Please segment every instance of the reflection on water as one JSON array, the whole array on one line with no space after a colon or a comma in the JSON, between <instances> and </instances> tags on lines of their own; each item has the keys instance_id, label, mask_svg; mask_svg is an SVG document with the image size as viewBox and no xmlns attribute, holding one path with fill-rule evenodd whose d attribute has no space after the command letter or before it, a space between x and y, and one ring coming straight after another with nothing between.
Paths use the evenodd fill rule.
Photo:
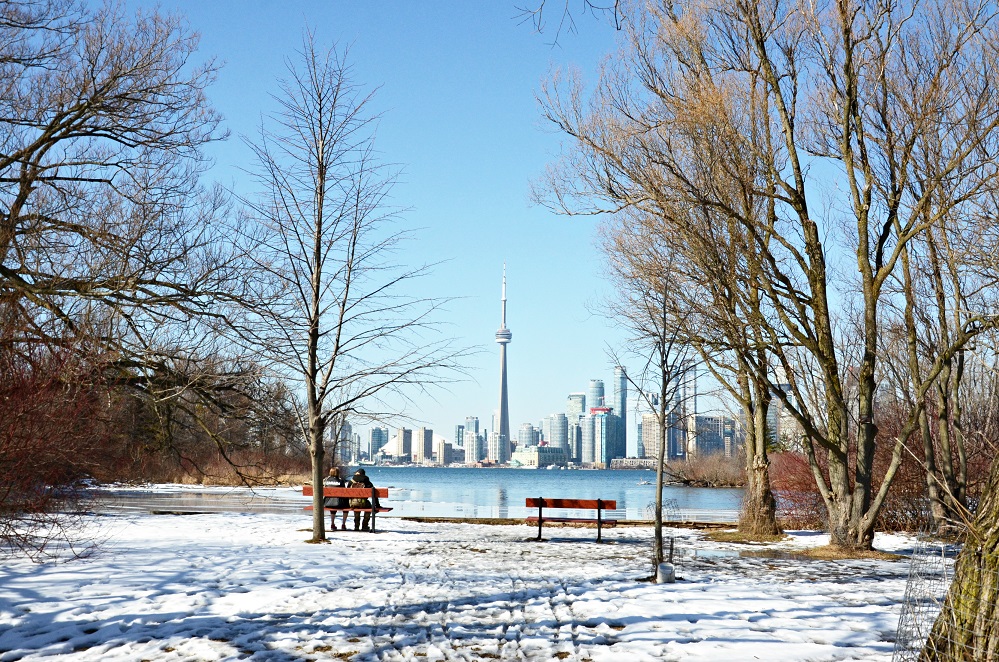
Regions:
<instances>
[{"instance_id":1,"label":"reflection on water","mask_svg":"<svg viewBox=\"0 0 999 662\"><path fill-rule=\"evenodd\" d=\"M654 480L654 472L628 470L612 471L383 467L364 467L375 486L390 488L385 504L395 509L388 516L457 517L470 518L523 518L529 514L524 504L527 497L601 499L616 500L618 509L607 514L608 518L639 520L652 519L649 505L655 502L655 486L640 483ZM301 487L265 488L251 491L244 488L205 488L197 486L175 486L168 490L161 487L154 490L130 489L109 491L106 508L118 510L126 509L157 510L169 512L221 511L284 512L299 510L310 503L310 498L301 496ZM691 521L732 522L736 520L742 497L742 489L665 486L664 498L677 502L682 518Z\"/></svg>"}]
</instances>

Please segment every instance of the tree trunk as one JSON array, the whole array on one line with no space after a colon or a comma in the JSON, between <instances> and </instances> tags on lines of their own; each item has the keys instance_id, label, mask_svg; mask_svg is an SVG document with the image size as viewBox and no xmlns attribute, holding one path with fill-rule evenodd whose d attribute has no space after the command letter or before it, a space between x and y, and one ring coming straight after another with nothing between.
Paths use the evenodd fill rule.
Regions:
<instances>
[{"instance_id":1,"label":"tree trunk","mask_svg":"<svg viewBox=\"0 0 999 662\"><path fill-rule=\"evenodd\" d=\"M942 610L936 621L920 657L920 661L974 661L999 659L999 461L993 461L989 479L985 486L977 515L964 547L957 560L953 580Z\"/></svg>"},{"instance_id":2,"label":"tree trunk","mask_svg":"<svg viewBox=\"0 0 999 662\"><path fill-rule=\"evenodd\" d=\"M776 501L773 495L769 479L769 461L767 455L767 436L766 423L771 399L765 388L757 388L747 412L752 422L748 429L745 446L746 460L746 489L738 524L738 531L749 536L773 536L781 534L781 530L776 521ZM743 387L748 393L749 389L748 383Z\"/></svg>"},{"instance_id":3,"label":"tree trunk","mask_svg":"<svg viewBox=\"0 0 999 662\"><path fill-rule=\"evenodd\" d=\"M324 430L318 412L314 410L310 401L309 413L309 449L312 463L311 470L313 489L313 518L312 529L313 533L312 542L319 542L325 540L325 518L323 482L325 478L324 467L324 459L325 455L323 442Z\"/></svg>"},{"instance_id":4,"label":"tree trunk","mask_svg":"<svg viewBox=\"0 0 999 662\"><path fill-rule=\"evenodd\" d=\"M661 391L661 399L657 416L659 420L659 447L657 455L656 496L654 519L653 578L657 575L659 565L664 562L663 525L662 515L665 468L667 453L667 427L666 404L667 388L663 387ZM663 384L668 383L664 377Z\"/></svg>"}]
</instances>

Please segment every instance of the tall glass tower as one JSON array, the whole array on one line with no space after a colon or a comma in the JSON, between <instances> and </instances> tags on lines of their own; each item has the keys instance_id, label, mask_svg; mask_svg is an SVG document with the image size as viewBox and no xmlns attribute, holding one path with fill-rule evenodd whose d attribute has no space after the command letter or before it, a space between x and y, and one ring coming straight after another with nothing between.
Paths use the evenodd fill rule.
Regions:
<instances>
[{"instance_id":1,"label":"tall glass tower","mask_svg":"<svg viewBox=\"0 0 999 662\"><path fill-rule=\"evenodd\" d=\"M501 303L502 307L501 327L495 334L495 341L500 344L500 399L498 415L499 434L501 438L499 444L508 444L510 439L509 413L508 408L507 363L506 348L512 339L512 333L506 326L506 287L505 264L503 270Z\"/></svg>"},{"instance_id":2,"label":"tall glass tower","mask_svg":"<svg viewBox=\"0 0 999 662\"><path fill-rule=\"evenodd\" d=\"M622 454L621 456L626 456L627 442L627 376L624 366L615 366L614 371L613 398L612 407L615 409L614 413L618 418L618 424L616 444L618 452Z\"/></svg>"},{"instance_id":3,"label":"tall glass tower","mask_svg":"<svg viewBox=\"0 0 999 662\"><path fill-rule=\"evenodd\" d=\"M605 406L604 397L605 399L604 382L599 379L590 379L589 394L586 403L589 408L601 407Z\"/></svg>"}]
</instances>

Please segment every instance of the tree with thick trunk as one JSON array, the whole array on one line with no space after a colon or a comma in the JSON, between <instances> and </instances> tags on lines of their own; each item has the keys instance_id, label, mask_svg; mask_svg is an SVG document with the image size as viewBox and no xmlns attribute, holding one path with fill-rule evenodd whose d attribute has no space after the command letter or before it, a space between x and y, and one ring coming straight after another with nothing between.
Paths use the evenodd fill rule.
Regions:
<instances>
[{"instance_id":1,"label":"tree with thick trunk","mask_svg":"<svg viewBox=\"0 0 999 662\"><path fill-rule=\"evenodd\" d=\"M906 247L937 224L990 208L999 177L995 156L999 135L999 86L995 86L997 21L993 13L973 3L838 0L828 5L741 1L733 2L649 2L626 12L627 47L609 62L589 103L578 81L561 79L543 94L547 117L576 145L548 180L551 206L574 214L640 208L652 215L665 208L691 211L666 216L681 246L695 244L704 233L703 217L721 229L747 269L740 294L745 300L748 282L759 292L759 314L746 316L754 346L766 346L767 361L745 356L745 367L801 426L803 447L826 507L832 544L847 548L870 548L879 511L902 458L904 444L920 425L916 406L892 444L892 460L875 476L876 408L881 381L882 333L893 308L886 305ZM912 386L912 403L922 402L956 354L995 319L963 312L947 340L927 360L920 381Z\"/></svg>"},{"instance_id":2,"label":"tree with thick trunk","mask_svg":"<svg viewBox=\"0 0 999 662\"><path fill-rule=\"evenodd\" d=\"M939 662L991 660L999 658L999 567L999 461L994 461L973 524L967 532L966 542L956 561L953 579L943 606L920 656L920 660Z\"/></svg>"}]
</instances>

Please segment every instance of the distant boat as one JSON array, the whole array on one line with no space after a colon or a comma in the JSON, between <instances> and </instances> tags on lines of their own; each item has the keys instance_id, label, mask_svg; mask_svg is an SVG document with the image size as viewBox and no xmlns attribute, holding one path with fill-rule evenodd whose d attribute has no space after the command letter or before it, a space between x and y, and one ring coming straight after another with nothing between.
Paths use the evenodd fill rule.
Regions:
<instances>
[{"instance_id":1,"label":"distant boat","mask_svg":"<svg viewBox=\"0 0 999 662\"><path fill-rule=\"evenodd\" d=\"M650 485L652 484L650 481L644 480L642 480L637 483L639 485Z\"/></svg>"}]
</instances>

